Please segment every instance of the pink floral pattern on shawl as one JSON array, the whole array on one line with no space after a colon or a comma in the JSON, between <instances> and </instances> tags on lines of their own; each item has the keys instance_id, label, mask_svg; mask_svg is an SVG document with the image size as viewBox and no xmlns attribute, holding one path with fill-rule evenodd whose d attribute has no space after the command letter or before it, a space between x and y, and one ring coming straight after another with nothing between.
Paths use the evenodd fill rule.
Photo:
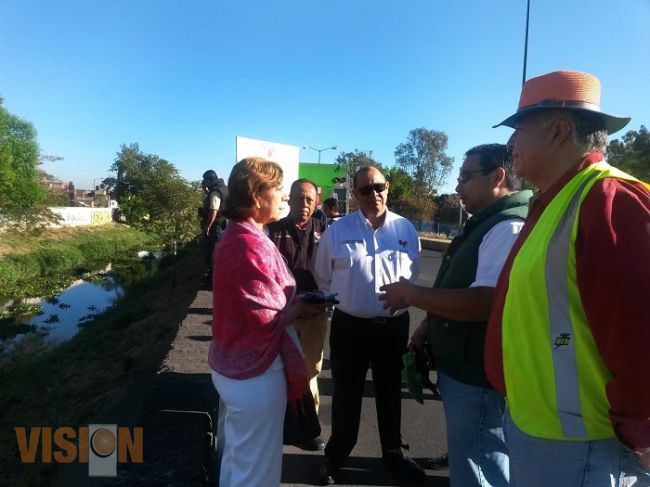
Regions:
<instances>
[{"instance_id":1,"label":"pink floral pattern on shawl","mask_svg":"<svg viewBox=\"0 0 650 487\"><path fill-rule=\"evenodd\" d=\"M224 233L215 251L213 259L213 304L212 341L209 354L209 363L212 369L224 376L235 379L247 379L261 374L266 371L280 352L285 368L288 400L293 401L301 398L308 388L306 365L302 356L286 329L285 307L294 295L295 281L281 255L271 240L250 221L236 222L232 221Z\"/></svg>"}]
</instances>

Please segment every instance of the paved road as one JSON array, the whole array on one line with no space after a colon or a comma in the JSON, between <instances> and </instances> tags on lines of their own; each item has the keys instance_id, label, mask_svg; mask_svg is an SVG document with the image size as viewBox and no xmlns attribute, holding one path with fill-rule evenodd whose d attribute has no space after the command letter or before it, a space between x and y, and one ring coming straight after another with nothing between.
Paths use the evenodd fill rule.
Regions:
<instances>
[{"instance_id":1,"label":"paved road","mask_svg":"<svg viewBox=\"0 0 650 487\"><path fill-rule=\"evenodd\" d=\"M345 485L358 486L394 486L401 485L398 479L394 478L383 468L374 403L372 382L369 372L362 407L362 416L358 442L344 471ZM425 398L425 404L421 405L411 398L409 392L404 388L402 398L402 432L404 441L410 445L410 456L416 460L440 455L446 451L446 438L444 418L441 402ZM287 486L318 485L318 470L323 458L322 452L316 453L305 452L293 447L284 447L282 485ZM329 345L326 343L324 366L319 382L321 396L320 417L324 440L329 437L331 426L331 396L332 392L331 371L329 365ZM423 267L419 284L430 286L439 268L441 256L439 252L422 250ZM443 487L449 486L448 471L435 471L429 470L427 480L420 485ZM426 313L414 308L410 308L411 332L421 321Z\"/></svg>"}]
</instances>

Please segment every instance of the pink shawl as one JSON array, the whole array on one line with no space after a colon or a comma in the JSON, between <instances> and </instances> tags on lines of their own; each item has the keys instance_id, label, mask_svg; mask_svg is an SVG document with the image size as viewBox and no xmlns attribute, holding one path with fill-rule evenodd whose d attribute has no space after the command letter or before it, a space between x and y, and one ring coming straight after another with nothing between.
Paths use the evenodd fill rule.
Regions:
<instances>
[{"instance_id":1,"label":"pink shawl","mask_svg":"<svg viewBox=\"0 0 650 487\"><path fill-rule=\"evenodd\" d=\"M308 390L307 373L303 358L286 329L285 307L294 295L295 282L281 255L270 239L250 221L237 222L231 221L215 250L213 261L213 302L212 341L209 354L209 363L212 369L224 376L235 379L247 379L264 373L279 353L283 360L287 382L288 401L295 402Z\"/></svg>"}]
</instances>

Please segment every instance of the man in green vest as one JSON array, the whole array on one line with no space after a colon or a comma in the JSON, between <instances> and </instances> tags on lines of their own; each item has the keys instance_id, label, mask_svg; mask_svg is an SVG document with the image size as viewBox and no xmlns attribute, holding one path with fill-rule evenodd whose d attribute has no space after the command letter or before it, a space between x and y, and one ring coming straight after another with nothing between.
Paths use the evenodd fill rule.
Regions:
<instances>
[{"instance_id":1,"label":"man in green vest","mask_svg":"<svg viewBox=\"0 0 650 487\"><path fill-rule=\"evenodd\" d=\"M530 79L523 86L517 112L499 124L516 129L507 144L513 153L515 172L539 189L524 226L505 263L496 290L486 338L485 367L490 384L507 396L504 430L510 454L510 477L513 484L530 487L565 486L649 486L650 480L650 320L648 315L650 292L650 186L605 163L604 156L608 135L622 129L631 119L604 114L600 109L600 82L591 74L572 71L557 71Z\"/></svg>"},{"instance_id":2,"label":"man in green vest","mask_svg":"<svg viewBox=\"0 0 650 487\"><path fill-rule=\"evenodd\" d=\"M505 405L503 397L487 383L483 365L483 351L486 326L492 305L494 289L504 261L523 224L531 191L520 191L520 180L514 175L511 154L503 144L489 144L475 147L466 152L459 176L456 190L468 212L472 214L464 226L463 233L455 238L445 254L433 288L414 285L405 280L381 287L387 308L398 309L413 306L426 310L429 316L414 333L411 341L420 348L427 337L432 345L447 425L448 455L451 485L460 487L508 485L509 475L508 454L502 432L502 418Z\"/></svg>"}]
</instances>

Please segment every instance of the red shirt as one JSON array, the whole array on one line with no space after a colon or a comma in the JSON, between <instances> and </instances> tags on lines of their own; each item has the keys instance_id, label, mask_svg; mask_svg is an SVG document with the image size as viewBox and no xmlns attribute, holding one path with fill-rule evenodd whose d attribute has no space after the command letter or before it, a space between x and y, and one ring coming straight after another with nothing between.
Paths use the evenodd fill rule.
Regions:
<instances>
[{"instance_id":1,"label":"red shirt","mask_svg":"<svg viewBox=\"0 0 650 487\"><path fill-rule=\"evenodd\" d=\"M606 387L607 396L611 407L610 418L616 434L623 443L635 449L650 447L650 192L639 183L613 178L608 178L596 182L584 200L580 209L576 247L576 262L577 282L583 306L599 353L612 376ZM528 218L504 265L495 292L495 298L488 326L485 347L485 366L488 379L497 390L507 395L503 370L502 343L502 316L513 260L547 206L570 179L587 166L604 159L600 152L590 154L532 202Z\"/></svg>"}]
</instances>

